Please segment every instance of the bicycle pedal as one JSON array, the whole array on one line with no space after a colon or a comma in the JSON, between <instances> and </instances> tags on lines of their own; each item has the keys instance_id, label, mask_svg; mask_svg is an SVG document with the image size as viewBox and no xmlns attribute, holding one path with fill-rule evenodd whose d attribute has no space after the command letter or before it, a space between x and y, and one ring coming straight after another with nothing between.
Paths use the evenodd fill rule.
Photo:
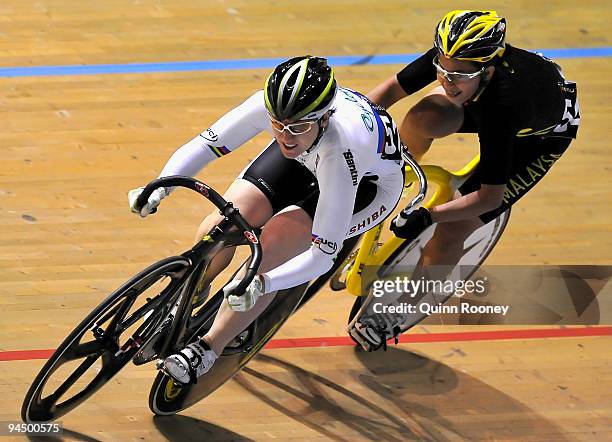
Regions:
<instances>
[{"instance_id":1,"label":"bicycle pedal","mask_svg":"<svg viewBox=\"0 0 612 442\"><path fill-rule=\"evenodd\" d=\"M161 371L165 376L169 378L171 383L174 384L175 388L178 388L179 390L184 387L189 385L192 384L192 382L191 382L184 384L178 381L171 376L169 372L165 369L164 364L164 360L159 359L156 363L156 366L157 370ZM193 383L194 384L197 383L197 378Z\"/></svg>"},{"instance_id":2,"label":"bicycle pedal","mask_svg":"<svg viewBox=\"0 0 612 442\"><path fill-rule=\"evenodd\" d=\"M346 282L337 278L332 278L334 279L330 279L329 285L331 290L334 291L340 291L346 289Z\"/></svg>"}]
</instances>

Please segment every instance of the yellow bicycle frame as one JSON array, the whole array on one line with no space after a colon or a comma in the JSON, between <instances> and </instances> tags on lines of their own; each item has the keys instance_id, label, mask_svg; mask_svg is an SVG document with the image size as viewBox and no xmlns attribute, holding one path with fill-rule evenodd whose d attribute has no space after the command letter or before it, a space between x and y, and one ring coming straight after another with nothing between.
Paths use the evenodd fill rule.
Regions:
<instances>
[{"instance_id":1,"label":"yellow bicycle frame","mask_svg":"<svg viewBox=\"0 0 612 442\"><path fill-rule=\"evenodd\" d=\"M381 266L406 240L393 236L384 243L378 243L385 223L384 222L364 234L359 246L358 251L354 258L354 262L346 275L346 290L356 296L362 296L362 272L365 266ZM422 206L428 208L442 204L451 200L455 191L468 177L479 163L480 155L476 155L468 164L457 171L451 172L439 166L433 165L422 165L428 183L435 184L435 189L432 195ZM406 166L404 187L408 188L414 184L418 184L418 178L410 166Z\"/></svg>"}]
</instances>

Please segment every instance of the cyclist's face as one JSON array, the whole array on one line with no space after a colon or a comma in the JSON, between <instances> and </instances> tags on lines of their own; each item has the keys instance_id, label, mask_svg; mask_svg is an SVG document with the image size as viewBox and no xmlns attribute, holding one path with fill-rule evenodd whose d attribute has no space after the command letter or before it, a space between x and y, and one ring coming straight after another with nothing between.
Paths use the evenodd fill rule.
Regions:
<instances>
[{"instance_id":1,"label":"cyclist's face","mask_svg":"<svg viewBox=\"0 0 612 442\"><path fill-rule=\"evenodd\" d=\"M273 135L277 141L284 156L289 159L294 159L311 147L315 140L319 132L319 125L315 122L304 122L304 126L300 125L301 121L293 122L286 120L279 122L285 125L292 125L283 130L282 125L276 124L272 124ZM295 133L300 132L309 127L304 133ZM289 128L294 128L293 133L290 132Z\"/></svg>"},{"instance_id":2,"label":"cyclist's face","mask_svg":"<svg viewBox=\"0 0 612 442\"><path fill-rule=\"evenodd\" d=\"M469 79L460 79L456 81L451 81L444 75L438 71L437 76L438 80L445 90L447 98L454 103L459 105L464 103L468 100L473 97L479 86L482 79L482 75ZM440 56L437 61L441 68L450 73L462 73L471 74L479 71L481 67L477 64L470 61L451 59ZM487 75L488 69L482 74Z\"/></svg>"}]
</instances>

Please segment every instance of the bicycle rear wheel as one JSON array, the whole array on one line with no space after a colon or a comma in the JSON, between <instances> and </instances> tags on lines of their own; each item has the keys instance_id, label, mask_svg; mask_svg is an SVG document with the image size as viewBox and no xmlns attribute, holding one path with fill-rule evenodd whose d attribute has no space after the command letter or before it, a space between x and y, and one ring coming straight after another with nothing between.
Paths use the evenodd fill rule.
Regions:
<instances>
[{"instance_id":1,"label":"bicycle rear wheel","mask_svg":"<svg viewBox=\"0 0 612 442\"><path fill-rule=\"evenodd\" d=\"M190 263L185 257L175 256L157 262L136 275L115 291L87 316L60 345L38 374L25 396L21 412L22 419L26 422L45 422L57 419L76 407L92 395L111 379L121 368L125 366L152 335L165 317L178 293ZM136 301L144 293L146 300Z\"/></svg>"},{"instance_id":2,"label":"bicycle rear wheel","mask_svg":"<svg viewBox=\"0 0 612 442\"><path fill-rule=\"evenodd\" d=\"M464 252L456 266L454 271L460 268L463 270L462 279L467 280L472 277L494 248L506 227L510 216L511 209L509 208L491 221L473 232L464 243ZM435 230L435 225L424 231L419 237L412 241L405 241L383 264L383 271L378 274L379 278L398 273L399 268L414 268L418 262L422 249L432 237ZM417 306L416 313L410 315L403 332L406 331L423 320L427 315L420 313ZM351 323L355 316L360 313L364 301L362 295L356 299L349 315L348 322ZM427 302L437 304L446 302L452 295L452 293L443 298L430 299L426 296L417 302L419 303Z\"/></svg>"}]
</instances>

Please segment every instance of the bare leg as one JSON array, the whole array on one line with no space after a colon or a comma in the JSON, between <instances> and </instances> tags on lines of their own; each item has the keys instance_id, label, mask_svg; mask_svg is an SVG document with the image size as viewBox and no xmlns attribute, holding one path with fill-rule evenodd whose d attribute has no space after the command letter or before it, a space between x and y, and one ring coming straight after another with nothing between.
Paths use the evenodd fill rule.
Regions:
<instances>
[{"instance_id":1,"label":"bare leg","mask_svg":"<svg viewBox=\"0 0 612 442\"><path fill-rule=\"evenodd\" d=\"M293 257L309 248L311 241L311 227L312 221L309 215L300 208L292 207L275 215L265 226L262 232L261 241L263 252L262 262L260 266L260 273L270 270L286 262ZM238 312L230 309L226 300L224 300L210 330L202 339L219 355L231 340L261 314L274 298L275 293L270 293L261 297L251 310L244 312Z\"/></svg>"},{"instance_id":2,"label":"bare leg","mask_svg":"<svg viewBox=\"0 0 612 442\"><path fill-rule=\"evenodd\" d=\"M434 235L424 248L418 266L450 265L455 265L462 255L464 242L475 230L484 224L478 217L459 221L438 224Z\"/></svg>"},{"instance_id":3,"label":"bare leg","mask_svg":"<svg viewBox=\"0 0 612 442\"><path fill-rule=\"evenodd\" d=\"M273 210L271 204L268 199L258 188L248 181L241 179L237 179L230 186L224 195L224 199L233 203L239 210L241 214L251 226L258 228L263 226L272 216ZM227 267L233 258L235 248L228 248L217 254L211 262L201 287L207 287L221 271ZM198 228L195 239L196 243L202 239L212 228L222 220L221 215L216 210L205 218Z\"/></svg>"}]
</instances>

